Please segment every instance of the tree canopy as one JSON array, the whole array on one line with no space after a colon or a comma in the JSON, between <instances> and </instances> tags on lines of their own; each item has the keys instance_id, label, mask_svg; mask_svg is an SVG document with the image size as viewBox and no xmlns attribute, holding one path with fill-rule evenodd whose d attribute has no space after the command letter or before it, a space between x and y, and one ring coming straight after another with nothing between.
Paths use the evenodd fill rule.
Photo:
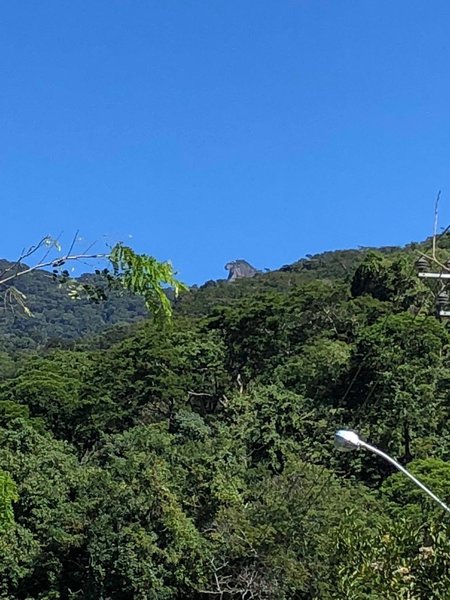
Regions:
<instances>
[{"instance_id":1,"label":"tree canopy","mask_svg":"<svg viewBox=\"0 0 450 600\"><path fill-rule=\"evenodd\" d=\"M340 454L333 448L333 435L337 428L350 428L398 459L446 502L450 498L449 323L436 317L434 305L437 290L420 282L414 271L415 247L330 253L306 259L273 273L257 273L252 279L211 283L199 289L180 289L178 299L166 293L165 283L176 287L173 271L164 271L149 257L137 257L122 246L112 258L112 297L76 300L39 270L19 277L32 312L43 315L32 344L20 344L20 335L30 335L21 319L4 326L0 370L0 599L35 600L252 600L390 600L447 600L450 583L450 534L447 517L407 480L367 452ZM138 292L153 307L159 304L161 314L173 311L171 328L139 313L140 320L120 318L112 328L97 320L100 310L121 313L124 301L133 313ZM59 293L48 296L55 323L39 298L50 282ZM64 336L64 321L72 316L83 323ZM159 287L148 287L134 269L158 282ZM83 303L83 311L75 313L66 308L71 303ZM445 260L445 242L438 260Z\"/></svg>"}]
</instances>

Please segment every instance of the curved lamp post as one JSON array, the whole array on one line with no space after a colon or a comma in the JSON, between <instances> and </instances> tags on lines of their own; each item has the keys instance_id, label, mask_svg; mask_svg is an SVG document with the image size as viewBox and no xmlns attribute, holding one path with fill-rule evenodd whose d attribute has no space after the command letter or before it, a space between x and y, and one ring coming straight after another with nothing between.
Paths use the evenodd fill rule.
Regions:
<instances>
[{"instance_id":1,"label":"curved lamp post","mask_svg":"<svg viewBox=\"0 0 450 600\"><path fill-rule=\"evenodd\" d=\"M380 456L409 478L420 488L426 493L446 511L450 513L450 508L434 494L422 483L401 465L388 455L377 448L360 439L357 433L346 430L340 430L335 433L335 444L338 449L342 451L350 451L359 448L364 448Z\"/></svg>"}]
</instances>

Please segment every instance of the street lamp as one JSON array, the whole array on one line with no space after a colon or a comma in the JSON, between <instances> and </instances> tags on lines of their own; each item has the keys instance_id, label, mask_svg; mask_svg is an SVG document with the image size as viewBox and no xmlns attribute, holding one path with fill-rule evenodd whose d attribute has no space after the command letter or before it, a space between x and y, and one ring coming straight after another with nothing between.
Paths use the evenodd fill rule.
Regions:
<instances>
[{"instance_id":1,"label":"street lamp","mask_svg":"<svg viewBox=\"0 0 450 600\"><path fill-rule=\"evenodd\" d=\"M422 483L401 465L388 455L377 448L360 439L357 433L349 430L340 430L335 433L335 444L338 449L342 451L350 451L359 448L364 448L380 456L387 461L413 481L414 483L426 493L446 511L450 513L450 508L434 494Z\"/></svg>"}]
</instances>

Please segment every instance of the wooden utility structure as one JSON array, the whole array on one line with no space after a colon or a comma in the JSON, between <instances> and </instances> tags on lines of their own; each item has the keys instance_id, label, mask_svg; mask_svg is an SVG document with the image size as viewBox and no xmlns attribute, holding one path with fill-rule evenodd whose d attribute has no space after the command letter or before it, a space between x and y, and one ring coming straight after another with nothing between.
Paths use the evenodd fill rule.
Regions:
<instances>
[{"instance_id":1,"label":"wooden utility structure","mask_svg":"<svg viewBox=\"0 0 450 600\"><path fill-rule=\"evenodd\" d=\"M419 278L430 280L437 280L442 282L439 292L436 295L436 310L438 317L450 318L450 295L447 286L447 280L450 280L450 261L447 261L446 265L438 272L431 271L431 262L426 256L421 256L416 263L416 270L417 268ZM445 273L443 268L445 268Z\"/></svg>"}]
</instances>

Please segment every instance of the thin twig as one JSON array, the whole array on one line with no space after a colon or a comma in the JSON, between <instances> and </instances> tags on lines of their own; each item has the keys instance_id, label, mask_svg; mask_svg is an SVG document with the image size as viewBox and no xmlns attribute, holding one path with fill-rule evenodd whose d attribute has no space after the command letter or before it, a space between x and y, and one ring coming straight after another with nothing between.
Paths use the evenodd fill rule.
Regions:
<instances>
[{"instance_id":1,"label":"thin twig","mask_svg":"<svg viewBox=\"0 0 450 600\"><path fill-rule=\"evenodd\" d=\"M101 259L107 258L108 254L99 254L87 255L82 254L78 255L68 255L64 256L60 259L55 260L55 259L39 263L10 276L0 280L0 285L4 285L9 281L21 276L25 275L31 272L53 266L57 262L63 262L84 260Z\"/></svg>"},{"instance_id":2,"label":"thin twig","mask_svg":"<svg viewBox=\"0 0 450 600\"><path fill-rule=\"evenodd\" d=\"M69 255L70 255L76 242L79 232L79 230L77 230L72 240L71 244L67 253Z\"/></svg>"}]
</instances>

